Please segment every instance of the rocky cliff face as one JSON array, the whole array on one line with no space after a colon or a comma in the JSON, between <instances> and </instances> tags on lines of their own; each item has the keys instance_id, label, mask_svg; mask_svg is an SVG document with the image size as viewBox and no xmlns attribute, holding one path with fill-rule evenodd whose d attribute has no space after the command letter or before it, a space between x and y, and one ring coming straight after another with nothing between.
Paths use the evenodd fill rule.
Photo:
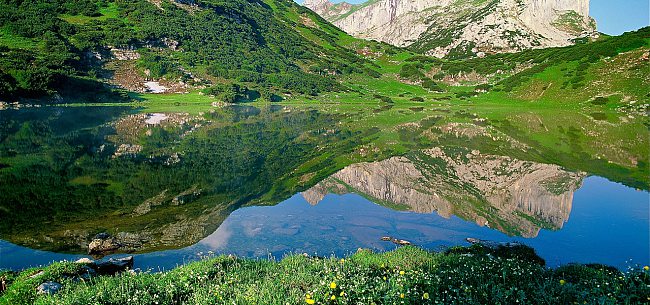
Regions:
<instances>
[{"instance_id":1,"label":"rocky cliff face","mask_svg":"<svg viewBox=\"0 0 650 305\"><path fill-rule=\"evenodd\" d=\"M489 226L509 234L535 238L541 228L552 229L560 229L568 219L571 210L573 194L580 184L585 174L568 172L555 165L542 164L518 160L503 156L483 155L476 151L470 152L457 152L436 148L406 157L395 157L379 162L357 164L347 167L303 194L312 204L316 204L327 192L344 193L351 189L374 198L380 203L389 203L407 207L411 211L421 213L430 213L435 212L446 218L456 215L475 222L482 226Z\"/></svg>"},{"instance_id":2,"label":"rocky cliff face","mask_svg":"<svg viewBox=\"0 0 650 305\"><path fill-rule=\"evenodd\" d=\"M595 35L595 23L589 16L589 0L487 0L481 1L459 0L371 0L359 5L341 4L333 4L325 0L307 0L304 4L348 33L361 38L378 40L400 46L410 46L416 50L440 57L448 56L452 57L477 55L481 56L486 53L509 52L532 48L541 48L571 45L576 38Z\"/></svg>"}]
</instances>

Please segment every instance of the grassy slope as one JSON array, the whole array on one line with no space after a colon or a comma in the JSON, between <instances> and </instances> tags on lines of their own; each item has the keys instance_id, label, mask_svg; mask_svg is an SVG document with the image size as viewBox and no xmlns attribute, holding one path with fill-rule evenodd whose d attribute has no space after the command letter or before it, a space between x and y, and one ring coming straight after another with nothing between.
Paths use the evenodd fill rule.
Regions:
<instances>
[{"instance_id":1,"label":"grassy slope","mask_svg":"<svg viewBox=\"0 0 650 305\"><path fill-rule=\"evenodd\" d=\"M468 249L455 248L443 253L431 253L412 247L400 248L392 252L377 254L363 249L346 259L324 259L308 258L301 255L286 257L280 262L241 259L223 256L194 263L163 273L150 273L126 274L114 277L96 277L89 280L75 281L73 276L83 271L83 265L70 263L57 263L47 267L27 270L18 275L5 273L8 289L0 298L0 304L257 304L516 304L642 304L650 294L650 272L642 269L631 269L625 273L600 266L571 265L554 269L548 269L536 263L536 258L527 251L491 251L476 246ZM34 287L47 280L63 282L64 290L54 296L35 295ZM39 269L45 272L41 275L31 278Z\"/></svg>"}]
</instances>

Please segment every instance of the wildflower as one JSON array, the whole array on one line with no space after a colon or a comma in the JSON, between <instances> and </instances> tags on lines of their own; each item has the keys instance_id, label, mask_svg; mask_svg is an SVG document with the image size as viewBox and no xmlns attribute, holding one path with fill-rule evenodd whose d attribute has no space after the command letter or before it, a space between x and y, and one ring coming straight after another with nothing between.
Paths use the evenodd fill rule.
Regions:
<instances>
[{"instance_id":1,"label":"wildflower","mask_svg":"<svg viewBox=\"0 0 650 305\"><path fill-rule=\"evenodd\" d=\"M340 293L341 298L342 297L344 296L344 292L342 290Z\"/></svg>"},{"instance_id":2,"label":"wildflower","mask_svg":"<svg viewBox=\"0 0 650 305\"><path fill-rule=\"evenodd\" d=\"M307 298L306 301L307 304L315 304L315 300Z\"/></svg>"},{"instance_id":3,"label":"wildflower","mask_svg":"<svg viewBox=\"0 0 650 305\"><path fill-rule=\"evenodd\" d=\"M423 296L424 299L427 300L429 299L429 294L428 293L424 293Z\"/></svg>"},{"instance_id":4,"label":"wildflower","mask_svg":"<svg viewBox=\"0 0 650 305\"><path fill-rule=\"evenodd\" d=\"M562 279L561 281L560 279L560 284L562 285L566 284L566 281Z\"/></svg>"},{"instance_id":5,"label":"wildflower","mask_svg":"<svg viewBox=\"0 0 650 305\"><path fill-rule=\"evenodd\" d=\"M306 294L306 299L311 299L311 295L310 294Z\"/></svg>"},{"instance_id":6,"label":"wildflower","mask_svg":"<svg viewBox=\"0 0 650 305\"><path fill-rule=\"evenodd\" d=\"M646 271L650 270L650 266L645 266L642 268Z\"/></svg>"},{"instance_id":7,"label":"wildflower","mask_svg":"<svg viewBox=\"0 0 650 305\"><path fill-rule=\"evenodd\" d=\"M336 300L336 296L334 295L332 295L330 299L332 300Z\"/></svg>"},{"instance_id":8,"label":"wildflower","mask_svg":"<svg viewBox=\"0 0 650 305\"><path fill-rule=\"evenodd\" d=\"M406 273L404 271L400 271L399 273L400 275L404 275Z\"/></svg>"},{"instance_id":9,"label":"wildflower","mask_svg":"<svg viewBox=\"0 0 650 305\"><path fill-rule=\"evenodd\" d=\"M331 282L330 284L330 288L332 289L336 289L337 285L335 282Z\"/></svg>"},{"instance_id":10,"label":"wildflower","mask_svg":"<svg viewBox=\"0 0 650 305\"><path fill-rule=\"evenodd\" d=\"M343 264L345 261L345 259L341 259L340 262L341 263Z\"/></svg>"},{"instance_id":11,"label":"wildflower","mask_svg":"<svg viewBox=\"0 0 650 305\"><path fill-rule=\"evenodd\" d=\"M400 296L400 298L404 298L405 297L404 293L401 293Z\"/></svg>"}]
</instances>

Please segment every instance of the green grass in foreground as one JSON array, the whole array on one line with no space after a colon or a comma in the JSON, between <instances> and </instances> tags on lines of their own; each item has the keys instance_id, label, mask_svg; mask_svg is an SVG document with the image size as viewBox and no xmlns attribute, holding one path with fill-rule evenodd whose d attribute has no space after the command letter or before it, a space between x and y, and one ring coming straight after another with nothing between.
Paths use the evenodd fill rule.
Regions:
<instances>
[{"instance_id":1,"label":"green grass in foreground","mask_svg":"<svg viewBox=\"0 0 650 305\"><path fill-rule=\"evenodd\" d=\"M538 257L528 248L505 252L488 250L479 246L468 248L453 248L445 253L432 253L413 247L406 247L380 255L363 249L346 259L321 259L290 255L279 262L243 259L222 256L189 264L164 273L128 273L113 277L97 277L87 281L75 280L73 275L84 266L72 263L56 263L46 268L42 275L30 278L38 269L27 270L18 275L4 274L9 287L0 298L0 304L323 304L647 304L650 294L650 272L646 269L631 269L624 273L608 267L592 265L572 265L551 269L540 265ZM53 296L37 296L33 288L47 280L56 280L64 285L63 291Z\"/></svg>"}]
</instances>

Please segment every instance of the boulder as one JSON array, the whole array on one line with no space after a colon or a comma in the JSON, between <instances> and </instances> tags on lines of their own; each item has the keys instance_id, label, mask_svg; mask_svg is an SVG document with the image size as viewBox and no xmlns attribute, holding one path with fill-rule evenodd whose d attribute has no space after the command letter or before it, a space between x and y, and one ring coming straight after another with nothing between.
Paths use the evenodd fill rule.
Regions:
<instances>
[{"instance_id":1,"label":"boulder","mask_svg":"<svg viewBox=\"0 0 650 305\"><path fill-rule=\"evenodd\" d=\"M36 289L38 294L47 294L51 295L56 294L60 289L61 291L62 286L61 284L54 282L46 282L39 285Z\"/></svg>"},{"instance_id":2,"label":"boulder","mask_svg":"<svg viewBox=\"0 0 650 305\"><path fill-rule=\"evenodd\" d=\"M133 256L129 256L123 258L115 259L111 258L107 260L95 263L94 266L90 266L100 275L114 275L125 271L133 268L134 260Z\"/></svg>"},{"instance_id":3,"label":"boulder","mask_svg":"<svg viewBox=\"0 0 650 305\"><path fill-rule=\"evenodd\" d=\"M89 280L91 278L97 275L97 272L92 268L88 266L84 266L81 271L77 274L77 279L85 280Z\"/></svg>"}]
</instances>

